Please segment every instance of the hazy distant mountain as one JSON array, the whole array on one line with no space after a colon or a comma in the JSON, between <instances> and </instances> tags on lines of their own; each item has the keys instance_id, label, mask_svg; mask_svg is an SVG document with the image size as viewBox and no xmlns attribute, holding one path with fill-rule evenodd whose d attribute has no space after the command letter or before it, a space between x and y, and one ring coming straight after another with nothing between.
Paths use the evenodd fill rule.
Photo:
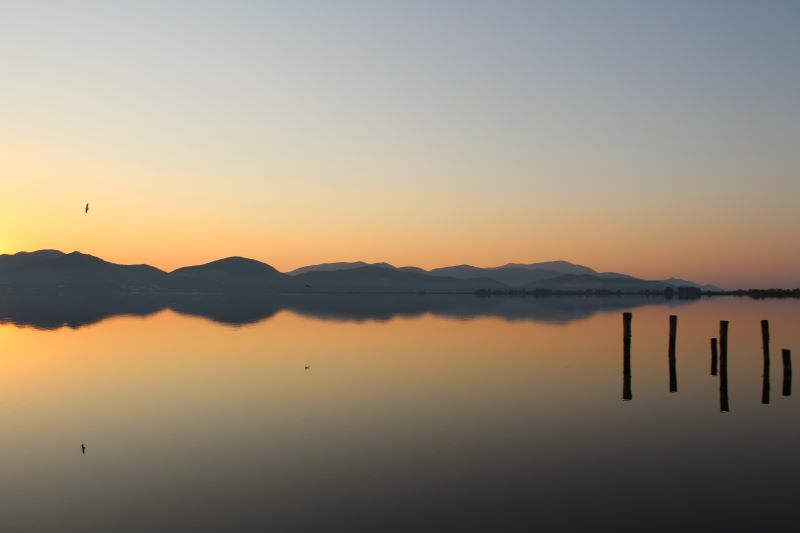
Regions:
<instances>
[{"instance_id":1,"label":"hazy distant mountain","mask_svg":"<svg viewBox=\"0 0 800 533\"><path fill-rule=\"evenodd\" d=\"M32 252L20 252L16 254L4 254L0 255L0 266L29 267L39 265L56 258L59 258L65 255L64 252L46 249Z\"/></svg>"},{"instance_id":2,"label":"hazy distant mountain","mask_svg":"<svg viewBox=\"0 0 800 533\"><path fill-rule=\"evenodd\" d=\"M308 272L321 271L329 271L350 270L370 266L374 266L397 270L422 273L426 272L424 269L412 266L400 267L396 267L386 262L372 263L367 263L360 260L355 262L343 262L325 263L306 266L298 268L286 273L291 276L294 276Z\"/></svg>"},{"instance_id":3,"label":"hazy distant mountain","mask_svg":"<svg viewBox=\"0 0 800 533\"><path fill-rule=\"evenodd\" d=\"M273 291L281 291L297 285L290 277L279 272L270 265L251 259L239 257L231 257L200 265L180 268L169 274L169 285L170 289L215 292Z\"/></svg>"},{"instance_id":4,"label":"hazy distant mountain","mask_svg":"<svg viewBox=\"0 0 800 533\"><path fill-rule=\"evenodd\" d=\"M522 288L539 281L547 279L556 278L565 274L595 274L595 271L587 267L570 263L565 261L553 261L527 264L511 263L502 266L485 268L468 265L460 265L433 269L428 272L434 275L442 275L459 278L470 278L485 277L496 280L513 288Z\"/></svg>"},{"instance_id":5,"label":"hazy distant mountain","mask_svg":"<svg viewBox=\"0 0 800 533\"><path fill-rule=\"evenodd\" d=\"M469 265L459 265L456 266L433 269L428 274L439 276L445 276L463 279L485 278L493 279L510 287L521 287L540 280L557 277L564 274L561 272L552 270L535 268L530 268L523 266L507 266L491 268L482 268Z\"/></svg>"},{"instance_id":6,"label":"hazy distant mountain","mask_svg":"<svg viewBox=\"0 0 800 533\"><path fill-rule=\"evenodd\" d=\"M582 290L575 287L585 286L587 290L612 290L616 291L663 290L670 286L677 288L683 286L698 287L704 290L721 290L716 287L708 285L702 286L692 282L675 278L653 281L640 279L626 274L613 272L598 272L588 267L562 260L536 263L510 263L496 267L478 267L466 264L435 268L427 271L418 267L403 267L399 268L387 263L367 263L362 261L327 263L303 267L287 273L292 276L314 272L331 272L360 269L370 266L383 268L389 270L402 271L470 281L462 286L471 287L479 280L484 280L485 285L479 288L497 288L497 285L489 285L488 280L494 281L510 289L549 288L556 290ZM335 281L336 290L342 290L345 285L354 287L359 284L364 287L380 286L388 288L387 282L377 282L373 279L357 280L355 276L341 276ZM408 286L405 280L398 281L397 290L406 290ZM579 276L593 276L585 279L565 278L564 275ZM418 282L421 290L431 285L429 281L424 284ZM611 281L598 281L604 278Z\"/></svg>"},{"instance_id":7,"label":"hazy distant mountain","mask_svg":"<svg viewBox=\"0 0 800 533\"><path fill-rule=\"evenodd\" d=\"M369 263L361 261L353 262L340 262L311 265L296 269L287 273L292 276L313 271L329 271L350 270L367 266L377 266L391 269L464 279L487 277L499 281L504 284L523 285L539 279L544 279L548 277L555 277L562 274L594 274L595 271L587 267L570 263L566 261L556 261L526 264L510 263L497 267L477 267L470 265L456 265L427 270L414 266L396 267L388 263Z\"/></svg>"},{"instance_id":8,"label":"hazy distant mountain","mask_svg":"<svg viewBox=\"0 0 800 533\"><path fill-rule=\"evenodd\" d=\"M561 260L557 261L542 262L527 264L509 263L501 267L495 267L498 269L509 267L515 267L528 269L554 271L563 274L596 274L596 271L588 267Z\"/></svg>"},{"instance_id":9,"label":"hazy distant mountain","mask_svg":"<svg viewBox=\"0 0 800 533\"><path fill-rule=\"evenodd\" d=\"M594 274L600 277L607 278L620 278L635 279L639 279L632 276L625 274L613 272L604 272L600 273Z\"/></svg>"},{"instance_id":10,"label":"hazy distant mountain","mask_svg":"<svg viewBox=\"0 0 800 533\"><path fill-rule=\"evenodd\" d=\"M0 288L29 289L98 290L147 290L167 287L167 273L148 265L122 265L111 263L90 255L74 252L67 254L54 250L41 250L41 251L0 256Z\"/></svg>"},{"instance_id":11,"label":"hazy distant mountain","mask_svg":"<svg viewBox=\"0 0 800 533\"><path fill-rule=\"evenodd\" d=\"M348 270L368 266L371 264L361 261L357 261L355 262L342 262L326 263L304 266L291 271L287 272L288 275L293 276L307 272L318 271L329 271Z\"/></svg>"},{"instance_id":12,"label":"hazy distant mountain","mask_svg":"<svg viewBox=\"0 0 800 533\"><path fill-rule=\"evenodd\" d=\"M406 266L402 267L394 267L398 270L410 272L424 273L428 273L427 272L426 270L419 267L411 266Z\"/></svg>"},{"instance_id":13,"label":"hazy distant mountain","mask_svg":"<svg viewBox=\"0 0 800 533\"><path fill-rule=\"evenodd\" d=\"M464 279L479 277L485 275L485 273L492 269L476 267L471 265L462 264L462 265L451 266L447 267L435 268L428 271L429 274Z\"/></svg>"},{"instance_id":14,"label":"hazy distant mountain","mask_svg":"<svg viewBox=\"0 0 800 533\"><path fill-rule=\"evenodd\" d=\"M483 288L503 289L507 287L500 282L488 278L466 279L431 275L429 274L371 265L358 268L328 271L311 271L296 275L294 278L301 280L310 292L411 292L415 291L468 292Z\"/></svg>"}]
</instances>

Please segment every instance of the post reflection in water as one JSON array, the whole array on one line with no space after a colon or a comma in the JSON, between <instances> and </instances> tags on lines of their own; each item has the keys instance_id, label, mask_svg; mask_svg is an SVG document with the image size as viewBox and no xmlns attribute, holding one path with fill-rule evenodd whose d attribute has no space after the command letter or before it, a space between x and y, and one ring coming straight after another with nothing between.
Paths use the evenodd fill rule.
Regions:
<instances>
[{"instance_id":1,"label":"post reflection in water","mask_svg":"<svg viewBox=\"0 0 800 533\"><path fill-rule=\"evenodd\" d=\"M762 340L763 362L762 391L762 395L761 404L770 404L770 373L769 328L769 324L768 320L761 320Z\"/></svg>"},{"instance_id":2,"label":"post reflection in water","mask_svg":"<svg viewBox=\"0 0 800 533\"><path fill-rule=\"evenodd\" d=\"M631 359L632 313L627 312L623 314L624 333L623 334L623 400L627 401L632 399L632 387L631 364Z\"/></svg>"},{"instance_id":3,"label":"post reflection in water","mask_svg":"<svg viewBox=\"0 0 800 533\"><path fill-rule=\"evenodd\" d=\"M791 396L792 377L791 360L791 352L787 349L782 349L783 369L783 390L782 392L783 396Z\"/></svg>"},{"instance_id":4,"label":"post reflection in water","mask_svg":"<svg viewBox=\"0 0 800 533\"><path fill-rule=\"evenodd\" d=\"M201 317L227 325L248 325L268 320L285 310L305 316L329 320L357 321L374 320L384 321L399 317L418 317L428 314L448 318L468 319L479 317L495 317L512 321L526 321L564 324L589 318L597 314L617 310L621 311L667 302L663 299L624 295L588 297L574 296L503 298L483 298L469 294L318 294L314 295L206 294L121 295L117 294L59 294L54 295L42 294L5 294L0 300L0 321L6 320L15 324L43 329L57 329L64 326L75 328L85 327L116 316L149 316L168 310L184 315ZM670 306L690 304L690 300L670 302Z\"/></svg>"},{"instance_id":5,"label":"post reflection in water","mask_svg":"<svg viewBox=\"0 0 800 533\"><path fill-rule=\"evenodd\" d=\"M710 372L712 376L716 376L718 373L718 338L711 338L710 342L711 348L711 367Z\"/></svg>"}]
</instances>

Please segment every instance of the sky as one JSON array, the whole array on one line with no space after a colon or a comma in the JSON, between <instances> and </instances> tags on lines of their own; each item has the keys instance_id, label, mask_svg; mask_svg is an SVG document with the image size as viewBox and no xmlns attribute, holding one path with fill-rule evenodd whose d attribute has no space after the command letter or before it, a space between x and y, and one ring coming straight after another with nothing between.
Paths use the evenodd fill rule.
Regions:
<instances>
[{"instance_id":1,"label":"sky","mask_svg":"<svg viewBox=\"0 0 800 533\"><path fill-rule=\"evenodd\" d=\"M49 248L90 253L118 263L148 263L166 270L234 255L256 258L285 271L311 263L360 260L433 267L465 263L484 266L560 259L652 279L674 276L729 287L800 286L800 10L800 3L789 1L517 1L355 2L157 1L46 2L6 0L0 4L0 254Z\"/></svg>"}]
</instances>

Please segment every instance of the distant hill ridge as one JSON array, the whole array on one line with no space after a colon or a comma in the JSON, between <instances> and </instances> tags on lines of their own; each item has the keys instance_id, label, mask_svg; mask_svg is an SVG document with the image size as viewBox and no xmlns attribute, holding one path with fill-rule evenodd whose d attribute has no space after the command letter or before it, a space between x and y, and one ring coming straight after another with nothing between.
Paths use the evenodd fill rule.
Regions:
<instances>
[{"instance_id":1,"label":"distant hill ridge","mask_svg":"<svg viewBox=\"0 0 800 533\"><path fill-rule=\"evenodd\" d=\"M115 264L94 256L78 252L66 253L56 250L41 250L0 255L0 290L90 290L212 292L346 292L473 292L481 289L496 290L535 290L539 289L577 291L592 290L615 291L663 291L669 288L692 287L708 290L721 290L716 287L674 278L663 280L644 280L624 274L598 272L588 267L564 261L554 261L528 264L512 263L490 268L460 265L425 270L414 266L396 267L388 263L344 262L311 265L284 273L263 262L243 257L230 257L203 264L183 267L169 273L145 264L135 265Z\"/></svg>"}]
</instances>

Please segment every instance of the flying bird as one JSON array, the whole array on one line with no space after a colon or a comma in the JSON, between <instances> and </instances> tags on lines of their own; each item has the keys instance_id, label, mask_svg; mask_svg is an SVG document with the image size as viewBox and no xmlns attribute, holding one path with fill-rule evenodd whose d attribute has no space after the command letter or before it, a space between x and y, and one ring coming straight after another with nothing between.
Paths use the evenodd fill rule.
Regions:
<instances>
[{"instance_id":1,"label":"flying bird","mask_svg":"<svg viewBox=\"0 0 800 533\"><path fill-rule=\"evenodd\" d=\"M310 365L306 365L305 368L305 370L310 370Z\"/></svg>"},{"instance_id":2,"label":"flying bird","mask_svg":"<svg viewBox=\"0 0 800 533\"><path fill-rule=\"evenodd\" d=\"M85 444L81 444L82 453L85 454L86 447Z\"/></svg>"},{"instance_id":3,"label":"flying bird","mask_svg":"<svg viewBox=\"0 0 800 533\"><path fill-rule=\"evenodd\" d=\"M89 203L86 203L85 208L85 213L88 214L89 210Z\"/></svg>"}]
</instances>

